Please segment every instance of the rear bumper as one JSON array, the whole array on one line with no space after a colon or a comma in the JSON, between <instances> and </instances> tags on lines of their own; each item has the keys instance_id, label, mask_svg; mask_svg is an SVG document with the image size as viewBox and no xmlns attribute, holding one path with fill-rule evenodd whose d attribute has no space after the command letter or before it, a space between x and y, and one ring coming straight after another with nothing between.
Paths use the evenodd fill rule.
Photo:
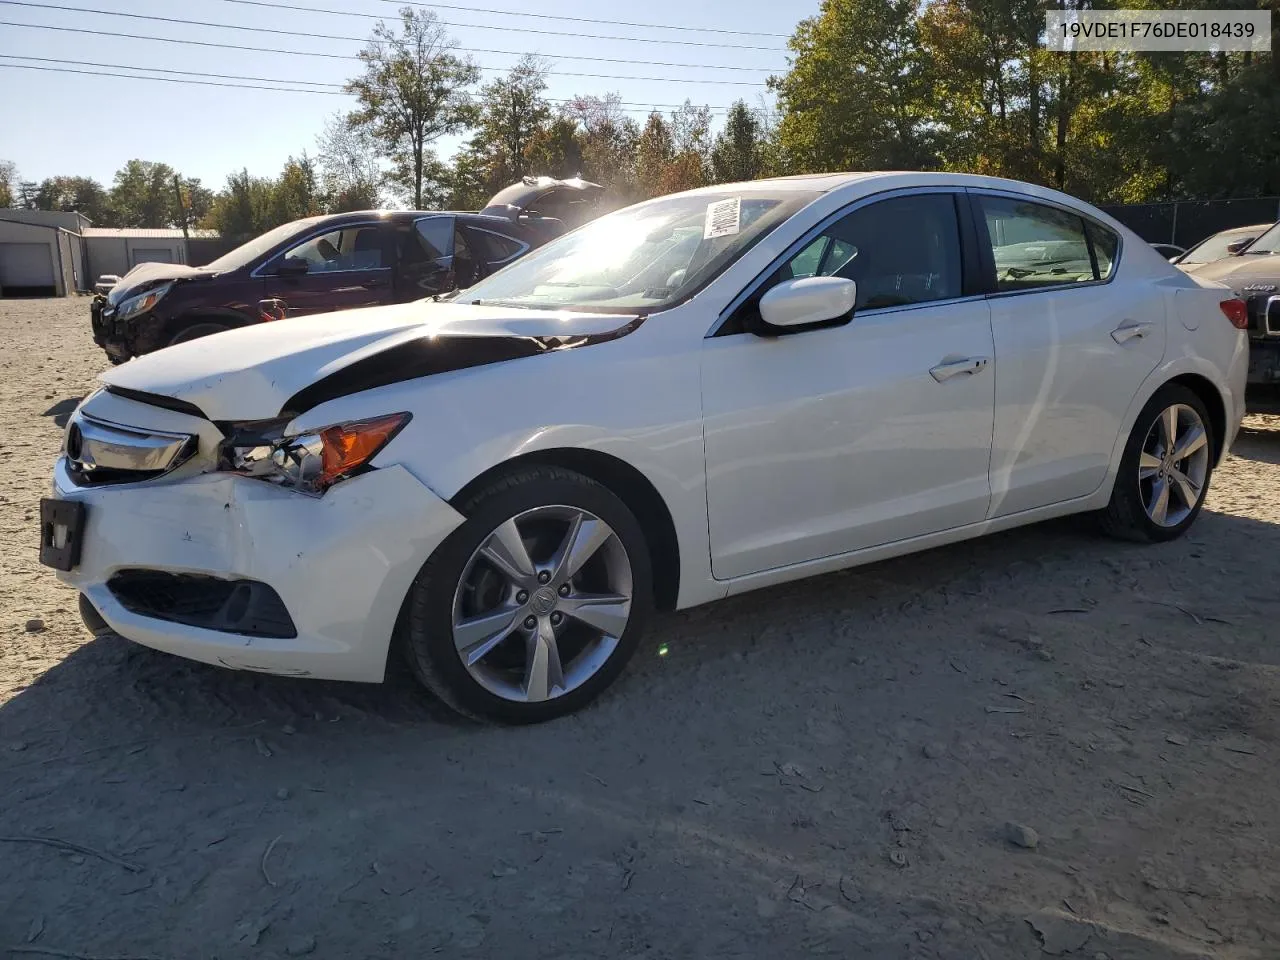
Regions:
<instances>
[{"instance_id":1,"label":"rear bumper","mask_svg":"<svg viewBox=\"0 0 1280 960\"><path fill-rule=\"evenodd\" d=\"M76 487L61 460L55 469L54 496L84 501L88 510L79 566L57 576L77 588L108 628L137 643L198 661L238 669L316 678L377 682L383 677L389 645L404 597L425 560L463 518L401 466L391 466L348 480L317 500L243 477L207 474L182 481ZM253 636L171 622L128 609L107 583L120 570L149 570L266 583L279 595L296 629L296 637Z\"/></svg>"}]
</instances>

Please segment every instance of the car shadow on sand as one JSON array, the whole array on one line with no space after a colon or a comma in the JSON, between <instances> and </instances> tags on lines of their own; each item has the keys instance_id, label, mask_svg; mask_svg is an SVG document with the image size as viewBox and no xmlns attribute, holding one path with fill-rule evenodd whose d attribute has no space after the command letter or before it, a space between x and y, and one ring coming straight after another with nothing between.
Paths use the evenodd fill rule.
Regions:
<instances>
[{"instance_id":1,"label":"car shadow on sand","mask_svg":"<svg viewBox=\"0 0 1280 960\"><path fill-rule=\"evenodd\" d=\"M82 400L82 397L71 397L57 402L42 413L43 417L52 417L59 430L65 428L70 417Z\"/></svg>"},{"instance_id":2,"label":"car shadow on sand","mask_svg":"<svg viewBox=\"0 0 1280 960\"><path fill-rule=\"evenodd\" d=\"M1166 906L1136 859L1168 832L1182 845L1195 838L1156 822L1168 777L1215 762L1193 739L1264 734L1271 728L1246 680L1249 634L1275 610L1250 604L1251 585L1229 565L1275 553L1280 526L1208 513L1188 538L1154 548L1100 539L1085 519L1062 520L761 591L657 619L629 671L597 704L555 723L515 730L452 720L397 666L382 686L305 681L211 668L106 637L85 644L0 708L0 803L9 836L59 838L136 864L134 875L100 862L62 863L45 847L11 847L0 891L17 931L50 916L44 943L90 952L201 956L211 940L275 954L297 937L325 944L327 955L730 956L796 956L816 951L882 960L920 956L1022 958L1075 943L1117 959L1198 956L1176 945L1204 930L1181 905ZM1225 828L1206 811L1255 802L1228 768L1212 767L1202 807L1174 808L1179 824L1207 819L1206 838ZM1012 846L1000 831L1008 819L1032 820L1045 830L1046 855ZM1155 711L1160 762L1139 748L1134 710ZM1214 900L1248 942L1247 910L1270 911L1265 902ZM1276 795L1269 764L1248 768L1261 806ZM1106 716L1120 717L1130 747L1118 752ZM1265 810L1249 808L1231 822L1269 823ZM1024 915L1039 906L1054 910L1038 929ZM1157 936L1142 917L1164 911ZM1230 628L1210 617L1234 607ZM1269 839L1249 847L1270 858Z\"/></svg>"}]
</instances>

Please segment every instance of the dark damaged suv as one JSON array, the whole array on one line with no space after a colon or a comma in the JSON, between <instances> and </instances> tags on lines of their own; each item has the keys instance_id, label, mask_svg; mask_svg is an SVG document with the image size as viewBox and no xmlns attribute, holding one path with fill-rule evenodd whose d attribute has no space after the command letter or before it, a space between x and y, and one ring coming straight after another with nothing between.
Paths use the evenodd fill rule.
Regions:
<instances>
[{"instance_id":1,"label":"dark damaged suv","mask_svg":"<svg viewBox=\"0 0 1280 960\"><path fill-rule=\"evenodd\" d=\"M297 316L413 300L469 286L524 253L593 217L604 188L585 181L530 177L498 193L480 213L401 211L368 211L309 218L285 224L200 267L166 263L142 263L125 275L106 295L95 298L91 308L94 339L115 363L171 345L245 325Z\"/></svg>"}]
</instances>

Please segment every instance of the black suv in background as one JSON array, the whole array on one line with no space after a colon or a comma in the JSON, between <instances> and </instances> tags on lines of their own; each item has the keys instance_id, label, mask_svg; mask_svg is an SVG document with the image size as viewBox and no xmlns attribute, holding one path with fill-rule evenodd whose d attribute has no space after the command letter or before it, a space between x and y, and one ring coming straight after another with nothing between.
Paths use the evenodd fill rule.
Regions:
<instances>
[{"instance_id":1,"label":"black suv in background","mask_svg":"<svg viewBox=\"0 0 1280 960\"><path fill-rule=\"evenodd\" d=\"M94 339L115 363L174 344L254 323L304 315L415 300L467 286L545 242L593 217L604 188L585 181L530 177L499 192L481 212L364 211L303 219L277 227L200 268L168 263L143 263L130 270L108 293L94 298L91 313Z\"/></svg>"}]
</instances>

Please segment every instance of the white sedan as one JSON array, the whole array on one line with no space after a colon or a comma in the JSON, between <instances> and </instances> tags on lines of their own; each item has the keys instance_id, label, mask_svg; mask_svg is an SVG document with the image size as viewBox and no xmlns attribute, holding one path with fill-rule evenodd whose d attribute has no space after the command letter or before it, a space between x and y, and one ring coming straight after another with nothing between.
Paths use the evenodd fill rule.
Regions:
<instances>
[{"instance_id":1,"label":"white sedan","mask_svg":"<svg viewBox=\"0 0 1280 960\"><path fill-rule=\"evenodd\" d=\"M81 592L86 622L148 646L223 667L309 677L378 682L394 646L432 692L463 713L512 722L541 721L581 707L614 681L637 646L652 610L690 607L749 590L1071 513L1095 512L1110 532L1142 541L1170 541L1191 526L1241 419L1247 357L1244 305L1224 287L1183 274L1113 218L1064 194L1012 181L951 174L869 173L813 176L718 186L655 199L606 216L549 244L452 298L264 324L169 348L111 370L71 418L51 497L42 504L42 559Z\"/></svg>"}]
</instances>

